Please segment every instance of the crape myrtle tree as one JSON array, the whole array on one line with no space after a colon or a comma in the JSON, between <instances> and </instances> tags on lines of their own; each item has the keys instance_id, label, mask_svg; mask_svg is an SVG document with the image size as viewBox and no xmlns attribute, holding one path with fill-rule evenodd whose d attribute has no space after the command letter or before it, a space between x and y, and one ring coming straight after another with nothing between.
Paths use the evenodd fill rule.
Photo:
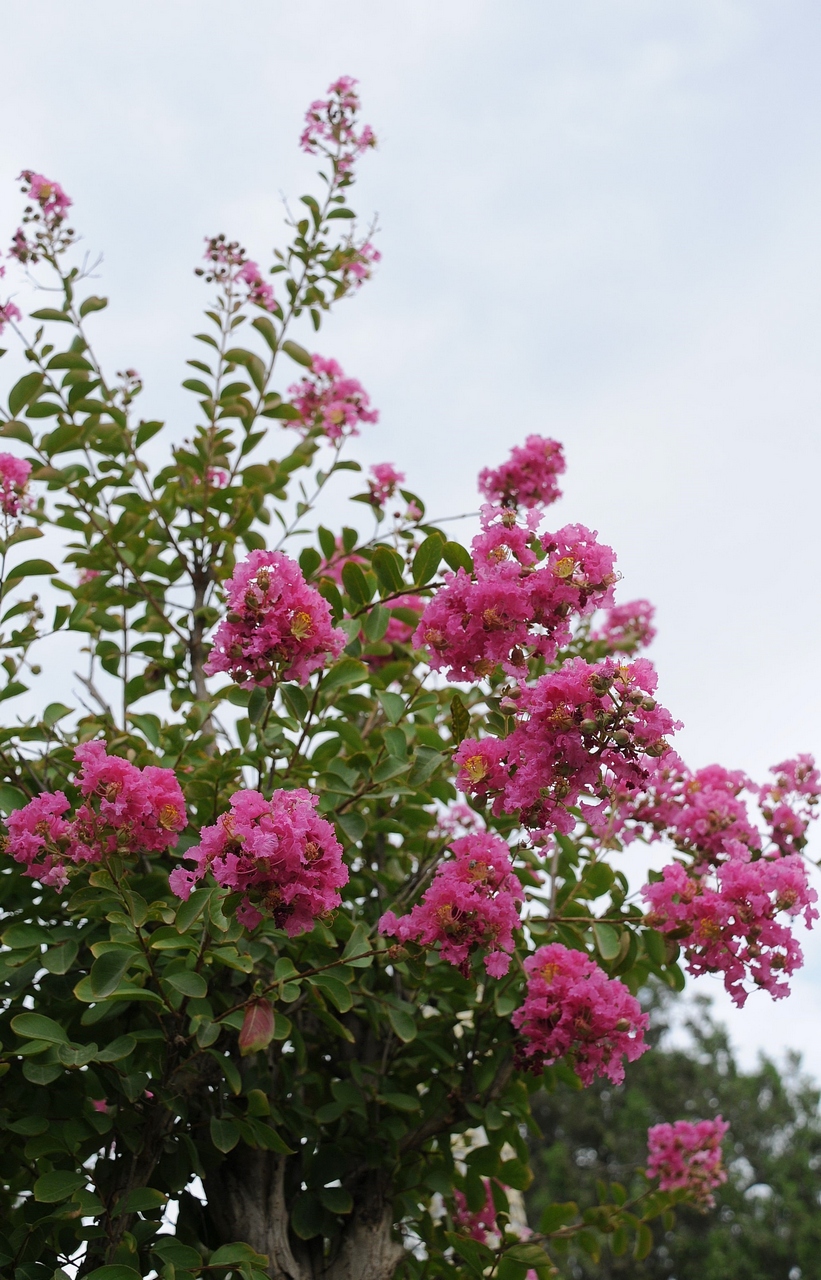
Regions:
<instances>
[{"instance_id":1,"label":"crape myrtle tree","mask_svg":"<svg viewBox=\"0 0 821 1280\"><path fill-rule=\"evenodd\" d=\"M198 407L189 439L162 447L163 423L137 417L138 374L105 374L91 343L105 300L87 292L63 188L32 170L21 175L26 204L6 265L51 292L26 321L8 293L0 318L28 364L11 386L2 430L15 452L0 455L6 725L0 732L4 814L0 1040L0 1267L15 1280L242 1277L246 1280L368 1280L459 1275L515 1280L551 1276L564 1249L644 1256L681 1201L705 1205L722 1179L722 1117L672 1117L650 1131L645 1168L632 1179L601 1181L594 1204L550 1203L529 1227L522 1216L533 1092L605 1077L615 1084L647 1047L637 991L652 976L679 992L685 972L720 972L738 1004L757 986L781 997L802 956L790 926L816 916L802 851L820 781L809 756L782 763L764 785L717 766L692 773L670 746L677 723L657 700L654 668L637 653L653 634L650 605L615 603L615 554L582 525L543 528L565 462L559 444L534 435L480 479L482 527L469 549L448 536L390 463L375 466L353 499L369 530L318 524L320 499L340 472L360 472L349 442L378 417L360 383L293 340L366 281L380 255L357 230L349 203L357 161L376 141L359 119L355 82L343 77L308 112L301 146L320 160L322 186L290 221L291 241L264 271L226 236L209 238L203 272L211 300L185 383ZM11 700L27 692L41 638L56 633L67 652L88 655L77 707L57 703L15 717ZM668 841L672 861L640 894L631 894L617 855L634 838ZM33 558L27 545L50 529L63 563ZM36 576L49 576L58 602L44 611Z\"/></svg>"}]
</instances>

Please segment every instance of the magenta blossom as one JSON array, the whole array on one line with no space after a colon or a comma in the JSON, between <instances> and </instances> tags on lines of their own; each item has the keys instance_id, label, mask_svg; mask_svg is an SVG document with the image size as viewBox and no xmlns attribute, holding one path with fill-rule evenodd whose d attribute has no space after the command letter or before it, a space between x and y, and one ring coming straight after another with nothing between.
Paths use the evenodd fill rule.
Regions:
<instances>
[{"instance_id":1,"label":"magenta blossom","mask_svg":"<svg viewBox=\"0 0 821 1280\"><path fill-rule=\"evenodd\" d=\"M556 478L565 471L566 466L561 443L534 434L527 437L524 445L514 447L509 459L497 469L484 469L479 476L479 490L488 501L509 507L544 508L562 496Z\"/></svg>"},{"instance_id":2,"label":"magenta blossom","mask_svg":"<svg viewBox=\"0 0 821 1280\"><path fill-rule=\"evenodd\" d=\"M268 311L274 311L276 304L273 286L265 281L256 262L249 259L245 261L236 275L236 279L248 285L248 297L249 301Z\"/></svg>"},{"instance_id":3,"label":"magenta blossom","mask_svg":"<svg viewBox=\"0 0 821 1280\"><path fill-rule=\"evenodd\" d=\"M22 318L22 314L19 308L13 302L10 301L0 306L0 333L1 335L7 323L19 322Z\"/></svg>"},{"instance_id":4,"label":"magenta blossom","mask_svg":"<svg viewBox=\"0 0 821 1280\"><path fill-rule=\"evenodd\" d=\"M267 915L291 937L311 929L316 918L340 905L339 889L347 883L348 873L342 861L342 850L331 824L316 813L318 798L304 789L276 790L269 801L257 791L239 791L230 799L231 811L222 815L214 825L202 829L200 845L184 854L196 866L192 869L176 868L168 880L175 895L187 900L194 886L210 871L219 885L244 895L236 916L246 927L253 928Z\"/></svg>"},{"instance_id":5,"label":"magenta blossom","mask_svg":"<svg viewBox=\"0 0 821 1280\"><path fill-rule=\"evenodd\" d=\"M74 758L81 764L78 783L84 799L73 818L65 817L71 805L63 792L40 794L5 820L9 833L7 848L13 858L26 867L24 874L58 889L66 886L70 864L97 863L111 855L126 856L162 851L175 846L187 820L183 795L173 771L153 766L140 769L120 757L109 756L102 742L87 742L77 747Z\"/></svg>"},{"instance_id":6,"label":"magenta blossom","mask_svg":"<svg viewBox=\"0 0 821 1280\"><path fill-rule=\"evenodd\" d=\"M607 654L625 653L630 654L649 645L655 637L656 633L653 623L655 608L646 600L642 599L613 606L606 611L602 624L591 633L591 640L602 645Z\"/></svg>"},{"instance_id":7,"label":"magenta blossom","mask_svg":"<svg viewBox=\"0 0 821 1280\"><path fill-rule=\"evenodd\" d=\"M383 507L389 498L393 496L398 486L405 481L405 474L395 469L391 463L374 464L370 469L372 478L368 482L371 497L375 506Z\"/></svg>"},{"instance_id":8,"label":"magenta blossom","mask_svg":"<svg viewBox=\"0 0 821 1280\"><path fill-rule=\"evenodd\" d=\"M24 189L34 203L39 205L47 221L58 222L64 219L72 201L64 191L60 184L30 170L23 170L18 178L24 182Z\"/></svg>"},{"instance_id":9,"label":"magenta blossom","mask_svg":"<svg viewBox=\"0 0 821 1280\"><path fill-rule=\"evenodd\" d=\"M215 633L211 653L205 667L206 674L229 673L232 680L248 689L256 685L269 686L277 677L306 683L312 672L324 666L329 658L338 656L346 642L345 633L332 626L330 607L317 590L307 584L298 565L283 553L255 550L239 565L225 585L228 612Z\"/></svg>"},{"instance_id":10,"label":"magenta blossom","mask_svg":"<svg viewBox=\"0 0 821 1280\"><path fill-rule=\"evenodd\" d=\"M816 891L809 887L804 863L799 855L752 858L749 848L737 841L725 845L726 859L716 868L686 869L678 861L664 868L661 880L644 886L643 895L652 909L646 919L650 926L675 936L684 950L688 969L694 974L723 973L725 989L740 1008L749 996L745 981L767 990L774 999L789 995L789 984L781 979L799 969L803 962L802 952L789 927L776 918L782 913L792 918L802 913L807 928L818 918Z\"/></svg>"},{"instance_id":11,"label":"magenta blossom","mask_svg":"<svg viewBox=\"0 0 821 1280\"><path fill-rule=\"evenodd\" d=\"M650 1047L644 1043L644 1033L649 1023L649 1017L619 979L610 977L584 952L570 950L561 944L555 943L541 947L523 962L528 978L525 1002L511 1017L523 1040L522 1062L536 1072L566 1056L584 1086L591 1084L595 1075L607 1076L615 1085L624 1079L623 1057L633 1062Z\"/></svg>"},{"instance_id":12,"label":"magenta blossom","mask_svg":"<svg viewBox=\"0 0 821 1280\"><path fill-rule=\"evenodd\" d=\"M371 409L369 397L358 380L347 377L336 361L316 354L312 358L312 373L288 389L299 418L287 423L306 433L312 429L318 429L330 440L335 443L347 437L359 434L359 423L376 423L379 418L378 411Z\"/></svg>"},{"instance_id":13,"label":"magenta blossom","mask_svg":"<svg viewBox=\"0 0 821 1280\"><path fill-rule=\"evenodd\" d=\"M518 903L523 899L521 886L513 870L508 846L501 838L487 831L462 836L451 844L453 858L440 864L429 888L408 916L399 918L390 910L380 919L380 933L398 936L401 941L414 940L425 946L439 944L442 957L468 976L471 954L477 949L485 952L484 962L487 973L499 978L507 972L514 947L513 932L519 925Z\"/></svg>"},{"instance_id":14,"label":"magenta blossom","mask_svg":"<svg viewBox=\"0 0 821 1280\"><path fill-rule=\"evenodd\" d=\"M7 453L0 453L0 509L4 515L12 517L18 516L26 501L26 492L32 464Z\"/></svg>"},{"instance_id":15,"label":"magenta blossom","mask_svg":"<svg viewBox=\"0 0 821 1280\"><path fill-rule=\"evenodd\" d=\"M712 1191L728 1179L722 1161L722 1141L730 1127L719 1114L715 1119L692 1122L681 1120L671 1124L658 1124L648 1129L648 1176L659 1178L660 1191L671 1192L681 1191L703 1208L714 1208L715 1202Z\"/></svg>"},{"instance_id":16,"label":"magenta blossom","mask_svg":"<svg viewBox=\"0 0 821 1280\"><path fill-rule=\"evenodd\" d=\"M335 173L342 176L349 173L355 160L368 149L376 146L376 139L370 125L359 126L357 119L360 103L355 87L359 81L349 76L342 76L328 87L328 98L314 101L308 109L300 142L303 152L328 156L333 161Z\"/></svg>"}]
</instances>

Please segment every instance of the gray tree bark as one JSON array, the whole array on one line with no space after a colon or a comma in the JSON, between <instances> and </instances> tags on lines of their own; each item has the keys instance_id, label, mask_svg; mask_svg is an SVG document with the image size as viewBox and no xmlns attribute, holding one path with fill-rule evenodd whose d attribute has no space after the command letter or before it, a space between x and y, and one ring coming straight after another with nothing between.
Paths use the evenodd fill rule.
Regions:
<instances>
[{"instance_id":1,"label":"gray tree bark","mask_svg":"<svg viewBox=\"0 0 821 1280\"><path fill-rule=\"evenodd\" d=\"M268 1274L271 1280L391 1280L406 1250L394 1239L390 1189L372 1180L363 1182L354 1195L354 1207L335 1257L322 1258L314 1242L299 1241L289 1233L285 1191L286 1157L246 1148L234 1151L206 1180L207 1216L222 1244L241 1240L269 1259Z\"/></svg>"}]
</instances>

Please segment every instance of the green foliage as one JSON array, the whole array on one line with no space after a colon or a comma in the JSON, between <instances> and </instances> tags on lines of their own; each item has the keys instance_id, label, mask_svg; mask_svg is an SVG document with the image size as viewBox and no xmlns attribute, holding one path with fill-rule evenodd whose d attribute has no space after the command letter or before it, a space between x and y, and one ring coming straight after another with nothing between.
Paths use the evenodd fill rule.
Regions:
<instances>
[{"instance_id":1,"label":"green foliage","mask_svg":"<svg viewBox=\"0 0 821 1280\"><path fill-rule=\"evenodd\" d=\"M687 1024L689 1042L685 1048L660 1047L628 1067L625 1085L616 1087L601 1081L581 1093L560 1085L555 1092L534 1097L533 1114L541 1136L530 1139L534 1180L527 1197L532 1221L542 1220L542 1229L561 1221L554 1198L570 1193L585 1210L598 1203L597 1184L603 1180L629 1182L646 1160L646 1131L651 1124L722 1115L728 1122L728 1182L716 1192L716 1209L703 1212L682 1206L674 1230L657 1218L643 1241L644 1260L618 1247L622 1242L613 1237L597 1265L572 1244L559 1269L566 1277L634 1277L638 1280L726 1280L783 1280L817 1276L821 1234L821 1119L819 1090L801 1074L798 1057L790 1056L783 1071L765 1057L752 1072L738 1068L725 1031L711 1019L708 1001L700 998ZM658 989L652 1001L655 1042L665 1032L668 1001Z\"/></svg>"}]
</instances>

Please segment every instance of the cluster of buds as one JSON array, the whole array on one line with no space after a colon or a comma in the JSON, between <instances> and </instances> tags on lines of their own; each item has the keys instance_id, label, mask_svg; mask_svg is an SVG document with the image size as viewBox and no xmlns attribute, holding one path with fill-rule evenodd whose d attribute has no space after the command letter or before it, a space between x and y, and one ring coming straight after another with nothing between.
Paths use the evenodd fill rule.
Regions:
<instances>
[{"instance_id":1,"label":"cluster of buds","mask_svg":"<svg viewBox=\"0 0 821 1280\"><path fill-rule=\"evenodd\" d=\"M72 203L60 184L30 170L23 170L19 176L23 184L21 190L30 199L24 210L22 223L30 228L28 235L20 226L15 232L9 254L24 264L35 264L43 257L52 258L63 252L73 243L75 236L74 229L65 225L68 210Z\"/></svg>"}]
</instances>

